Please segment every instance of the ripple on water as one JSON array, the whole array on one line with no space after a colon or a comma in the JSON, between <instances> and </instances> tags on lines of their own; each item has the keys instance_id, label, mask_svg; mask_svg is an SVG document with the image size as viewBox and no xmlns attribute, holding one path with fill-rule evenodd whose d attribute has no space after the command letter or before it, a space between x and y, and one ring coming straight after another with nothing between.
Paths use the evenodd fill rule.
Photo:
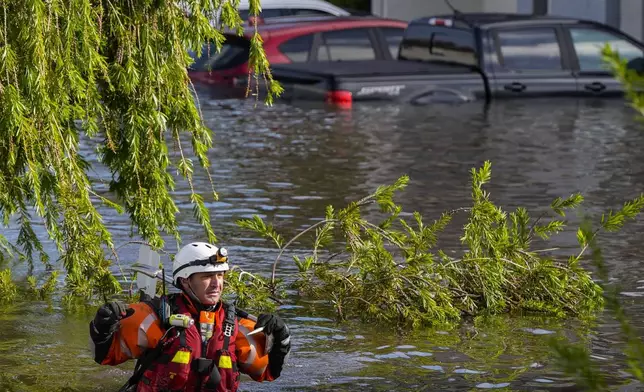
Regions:
<instances>
[{"instance_id":1,"label":"ripple on water","mask_svg":"<svg viewBox=\"0 0 644 392\"><path fill-rule=\"evenodd\" d=\"M552 331L543 329L536 328L523 328L522 330L533 334L536 335L544 335L553 334L556 332Z\"/></svg>"},{"instance_id":2,"label":"ripple on water","mask_svg":"<svg viewBox=\"0 0 644 392\"><path fill-rule=\"evenodd\" d=\"M313 200L322 200L323 198L322 196L318 196L308 195L305 196L303 195L299 196L292 196L291 198L294 200L302 201Z\"/></svg>"},{"instance_id":3,"label":"ripple on water","mask_svg":"<svg viewBox=\"0 0 644 392\"><path fill-rule=\"evenodd\" d=\"M475 370L464 368L458 368L453 371L453 372L457 374L483 374L487 372Z\"/></svg>"},{"instance_id":4,"label":"ripple on water","mask_svg":"<svg viewBox=\"0 0 644 392\"><path fill-rule=\"evenodd\" d=\"M382 359L395 359L400 358L405 359L409 359L410 357L406 354L402 352L398 351L386 354L381 354L375 355L375 358Z\"/></svg>"},{"instance_id":5,"label":"ripple on water","mask_svg":"<svg viewBox=\"0 0 644 392\"><path fill-rule=\"evenodd\" d=\"M644 292L621 292L620 294L624 296L631 297L644 297Z\"/></svg>"},{"instance_id":6,"label":"ripple on water","mask_svg":"<svg viewBox=\"0 0 644 392\"><path fill-rule=\"evenodd\" d=\"M410 345L400 345L395 348L400 349L411 349L416 348L416 346Z\"/></svg>"},{"instance_id":7,"label":"ripple on water","mask_svg":"<svg viewBox=\"0 0 644 392\"><path fill-rule=\"evenodd\" d=\"M424 352L416 351L410 351L406 353L411 356L424 357L428 357L433 356L433 353Z\"/></svg>"},{"instance_id":8,"label":"ripple on water","mask_svg":"<svg viewBox=\"0 0 644 392\"><path fill-rule=\"evenodd\" d=\"M509 383L499 383L497 384L489 383L485 382L487 383L481 383L476 385L477 388L486 389L496 389L508 387L511 384Z\"/></svg>"},{"instance_id":9,"label":"ripple on water","mask_svg":"<svg viewBox=\"0 0 644 392\"><path fill-rule=\"evenodd\" d=\"M293 317L289 320L295 321L308 322L330 322L334 321L328 318L314 317L298 316L297 317Z\"/></svg>"},{"instance_id":10,"label":"ripple on water","mask_svg":"<svg viewBox=\"0 0 644 392\"><path fill-rule=\"evenodd\" d=\"M434 371L440 372L444 373L444 370L442 366L438 365L422 365L421 368Z\"/></svg>"},{"instance_id":11,"label":"ripple on water","mask_svg":"<svg viewBox=\"0 0 644 392\"><path fill-rule=\"evenodd\" d=\"M270 187L275 188L290 188L295 186L294 184L286 182L285 183L277 182L269 182L266 184Z\"/></svg>"}]
</instances>

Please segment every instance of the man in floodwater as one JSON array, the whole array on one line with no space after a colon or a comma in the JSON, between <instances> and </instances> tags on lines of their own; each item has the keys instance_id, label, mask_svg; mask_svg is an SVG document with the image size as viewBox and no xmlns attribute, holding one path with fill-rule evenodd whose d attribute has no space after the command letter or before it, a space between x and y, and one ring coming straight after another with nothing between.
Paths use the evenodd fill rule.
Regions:
<instances>
[{"instance_id":1,"label":"man in floodwater","mask_svg":"<svg viewBox=\"0 0 644 392\"><path fill-rule=\"evenodd\" d=\"M249 315L235 309L233 305L221 301L224 283L224 274L229 268L226 251L201 241L186 245L178 251L173 264L173 282L182 292L169 296L165 310L160 311L158 303L147 301L127 307L122 303L112 302L101 306L90 326L95 362L105 365L116 365L134 358L138 359L134 374L121 390L145 392L170 391L234 391L238 390L240 373L246 374L256 381L271 381L279 377L291 346L289 329L276 314L260 314L256 323L245 317ZM166 322L160 321L159 314L171 315Z\"/></svg>"}]
</instances>

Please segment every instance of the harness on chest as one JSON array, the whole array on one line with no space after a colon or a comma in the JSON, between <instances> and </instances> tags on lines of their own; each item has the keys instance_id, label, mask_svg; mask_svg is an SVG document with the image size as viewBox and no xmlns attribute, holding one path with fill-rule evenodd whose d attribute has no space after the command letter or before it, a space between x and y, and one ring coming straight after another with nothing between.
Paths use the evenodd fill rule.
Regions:
<instances>
[{"instance_id":1,"label":"harness on chest","mask_svg":"<svg viewBox=\"0 0 644 392\"><path fill-rule=\"evenodd\" d=\"M203 376L207 374L210 376L206 384L207 387L212 388L216 387L221 381L221 375L218 369L228 369L235 371L236 364L233 363L229 353L229 347L231 338L234 332L236 317L236 311L233 304L226 304L225 311L225 317L222 324L223 344L220 350L218 350L219 356L218 363L214 363L214 360L206 358L208 344L213 335L214 330L215 312L200 312L200 331L202 339L202 357L193 360L193 370Z\"/></svg>"}]
</instances>

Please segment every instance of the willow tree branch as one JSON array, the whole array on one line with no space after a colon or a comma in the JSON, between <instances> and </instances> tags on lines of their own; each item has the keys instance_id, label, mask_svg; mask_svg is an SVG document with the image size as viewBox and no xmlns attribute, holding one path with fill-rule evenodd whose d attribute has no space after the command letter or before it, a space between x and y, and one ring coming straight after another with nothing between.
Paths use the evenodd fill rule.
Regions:
<instances>
[{"instance_id":1,"label":"willow tree branch","mask_svg":"<svg viewBox=\"0 0 644 392\"><path fill-rule=\"evenodd\" d=\"M330 222L336 222L339 220L333 219L329 220L325 219L305 229L299 233L290 240L282 247L281 246L280 251L276 259L273 264L272 269L271 281L271 285L274 285L277 265L285 249L300 237L313 229Z\"/></svg>"}]
</instances>

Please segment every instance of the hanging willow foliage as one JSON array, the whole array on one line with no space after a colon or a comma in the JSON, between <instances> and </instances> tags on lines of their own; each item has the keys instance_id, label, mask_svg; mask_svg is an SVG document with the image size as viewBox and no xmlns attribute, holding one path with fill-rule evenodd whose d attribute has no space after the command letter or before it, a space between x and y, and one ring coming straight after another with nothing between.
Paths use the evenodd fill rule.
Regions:
<instances>
[{"instance_id":1,"label":"hanging willow foliage","mask_svg":"<svg viewBox=\"0 0 644 392\"><path fill-rule=\"evenodd\" d=\"M207 152L212 144L211 131L202 123L187 73L191 60L187 50L200 53L203 43L214 42L219 50L224 41L223 28L242 33L242 22L237 11L239 0L185 0L180 3L166 0L0 0L0 171L0 206L5 226L14 218L20 226L17 242L13 245L0 235L0 255L18 252L31 264L37 256L48 266L50 261L34 231L34 224L43 223L57 247L67 274L66 279L68 294L89 297L99 289L104 295L120 291L120 287L109 271L109 253L113 251L112 237L96 207L103 203L121 213L127 212L138 235L155 247L164 246L163 233L180 240L176 215L178 210L170 194L175 185L171 172L173 166L189 184L195 217L204 228L209 240L216 241L203 197L192 186L193 156L210 178ZM95 191L95 185L87 174L90 166L78 147L82 139L102 140L97 147L100 159L111 172L110 192L117 200L109 200ZM282 90L271 78L260 35L256 31L251 40L250 70L257 75L263 75L267 83L267 104ZM192 152L183 150L180 141L183 135L191 139ZM259 0L250 0L250 14L257 15L260 10ZM172 144L179 158L174 162L168 144ZM218 198L213 186L212 197Z\"/></svg>"}]
</instances>

